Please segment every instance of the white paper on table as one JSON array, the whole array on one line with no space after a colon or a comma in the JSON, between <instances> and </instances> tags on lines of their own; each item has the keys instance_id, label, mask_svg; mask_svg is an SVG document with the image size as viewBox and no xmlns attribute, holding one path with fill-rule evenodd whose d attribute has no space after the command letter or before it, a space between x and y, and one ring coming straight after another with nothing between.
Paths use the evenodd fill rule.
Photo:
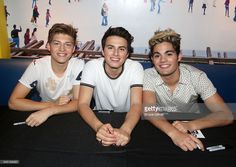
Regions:
<instances>
[{"instance_id":1,"label":"white paper on table","mask_svg":"<svg viewBox=\"0 0 236 167\"><path fill-rule=\"evenodd\" d=\"M194 130L196 131L192 131L191 134L197 138L205 138L205 137L201 131L202 130Z\"/></svg>"}]
</instances>

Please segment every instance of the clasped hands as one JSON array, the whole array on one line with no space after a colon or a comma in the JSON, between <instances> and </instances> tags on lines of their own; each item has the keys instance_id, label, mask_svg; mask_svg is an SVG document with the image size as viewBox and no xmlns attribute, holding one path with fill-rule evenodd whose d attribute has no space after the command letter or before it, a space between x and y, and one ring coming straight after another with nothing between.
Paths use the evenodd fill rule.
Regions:
<instances>
[{"instance_id":1,"label":"clasped hands","mask_svg":"<svg viewBox=\"0 0 236 167\"><path fill-rule=\"evenodd\" d=\"M104 146L109 146L113 145L118 146L125 146L130 140L130 134L128 133L124 130L120 128L114 128L109 124L103 124L97 129L96 138L100 144L101 143Z\"/></svg>"}]
</instances>

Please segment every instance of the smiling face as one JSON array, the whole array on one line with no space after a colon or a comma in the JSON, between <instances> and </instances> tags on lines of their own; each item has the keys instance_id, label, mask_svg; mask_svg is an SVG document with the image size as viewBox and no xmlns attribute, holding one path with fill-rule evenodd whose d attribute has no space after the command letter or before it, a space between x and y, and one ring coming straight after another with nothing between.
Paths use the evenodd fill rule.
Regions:
<instances>
[{"instance_id":1,"label":"smiling face","mask_svg":"<svg viewBox=\"0 0 236 167\"><path fill-rule=\"evenodd\" d=\"M126 60L129 54L128 53L128 45L127 40L121 37L117 36L109 36L106 40L105 46L102 53L103 53L105 60L105 68L108 73L112 73L112 71L117 71L121 72L122 71L122 67Z\"/></svg>"},{"instance_id":2,"label":"smiling face","mask_svg":"<svg viewBox=\"0 0 236 167\"><path fill-rule=\"evenodd\" d=\"M179 77L179 61L180 61L182 57L179 53L179 56L174 49L172 44L168 42L161 42L163 43L156 44L153 49L153 53L151 57L153 63L155 67L155 68L161 76L162 78L169 77Z\"/></svg>"},{"instance_id":3,"label":"smiling face","mask_svg":"<svg viewBox=\"0 0 236 167\"><path fill-rule=\"evenodd\" d=\"M51 42L47 44L47 47L51 54L52 65L53 64L63 64L67 65L69 60L72 56L73 53L75 49L75 46L74 41L72 37L68 35L60 33L56 34L55 34Z\"/></svg>"}]
</instances>

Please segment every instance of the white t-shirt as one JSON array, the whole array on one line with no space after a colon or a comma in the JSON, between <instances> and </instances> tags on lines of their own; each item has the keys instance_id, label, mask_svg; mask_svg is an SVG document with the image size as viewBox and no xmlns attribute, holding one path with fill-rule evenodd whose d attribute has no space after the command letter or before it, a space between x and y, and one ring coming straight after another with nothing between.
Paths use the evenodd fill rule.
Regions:
<instances>
[{"instance_id":1,"label":"white t-shirt","mask_svg":"<svg viewBox=\"0 0 236 167\"><path fill-rule=\"evenodd\" d=\"M124 65L123 70L119 77L115 79L111 79L105 72L104 65L104 58L100 58L98 59L92 60L86 63L83 73L81 81L81 85L92 87L94 89L93 94L94 99L96 104L95 109L100 110L113 110L116 112L126 112L130 110L130 89L133 87L143 87L143 68L141 64L135 61L127 59Z\"/></svg>"},{"instance_id":2,"label":"white t-shirt","mask_svg":"<svg viewBox=\"0 0 236 167\"><path fill-rule=\"evenodd\" d=\"M54 73L51 66L51 56L47 56L39 59L36 59L29 65L19 81L21 83L27 87L31 89L34 87L36 87L42 99L42 101L53 101L57 100L60 96L65 95L72 96L72 88L74 85L78 85L80 84L81 76L84 65L84 61L77 58L72 58L70 59L66 70L63 76L59 78Z\"/></svg>"}]
</instances>

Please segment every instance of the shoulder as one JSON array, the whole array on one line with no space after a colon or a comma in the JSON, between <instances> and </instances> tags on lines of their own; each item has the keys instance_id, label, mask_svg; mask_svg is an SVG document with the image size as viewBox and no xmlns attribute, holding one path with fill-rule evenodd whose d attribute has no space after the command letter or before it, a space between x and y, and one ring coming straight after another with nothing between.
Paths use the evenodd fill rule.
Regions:
<instances>
[{"instance_id":1,"label":"shoulder","mask_svg":"<svg viewBox=\"0 0 236 167\"><path fill-rule=\"evenodd\" d=\"M199 89L202 89L203 87L203 85L209 85L211 82L208 77L206 73L201 70L194 67L190 65L182 64L180 66L180 70L182 77L183 81L185 81L187 83L191 84Z\"/></svg>"},{"instance_id":2,"label":"shoulder","mask_svg":"<svg viewBox=\"0 0 236 167\"><path fill-rule=\"evenodd\" d=\"M194 75L198 76L203 74L206 73L201 70L195 67L190 65L184 64L181 63L179 67L180 69L180 71L182 71L186 73L189 73L190 75Z\"/></svg>"},{"instance_id":3,"label":"shoulder","mask_svg":"<svg viewBox=\"0 0 236 167\"><path fill-rule=\"evenodd\" d=\"M85 63L84 60L74 57L73 56L70 60L70 64L74 66L77 66L84 67Z\"/></svg>"},{"instance_id":4,"label":"shoulder","mask_svg":"<svg viewBox=\"0 0 236 167\"><path fill-rule=\"evenodd\" d=\"M159 75L153 66L152 68L148 68L144 70L144 75L146 76L153 77L157 77Z\"/></svg>"},{"instance_id":5,"label":"shoulder","mask_svg":"<svg viewBox=\"0 0 236 167\"><path fill-rule=\"evenodd\" d=\"M85 68L96 67L102 67L103 66L104 58L100 58L96 59L90 60L85 64Z\"/></svg>"},{"instance_id":6,"label":"shoulder","mask_svg":"<svg viewBox=\"0 0 236 167\"><path fill-rule=\"evenodd\" d=\"M41 66L49 64L51 60L51 57L50 56L46 56L38 59L34 59L31 63L32 65L37 66Z\"/></svg>"},{"instance_id":7,"label":"shoulder","mask_svg":"<svg viewBox=\"0 0 236 167\"><path fill-rule=\"evenodd\" d=\"M76 75L82 72L84 68L85 64L84 60L74 57L72 57L69 61L68 67L67 67L70 72L75 74Z\"/></svg>"},{"instance_id":8,"label":"shoulder","mask_svg":"<svg viewBox=\"0 0 236 167\"><path fill-rule=\"evenodd\" d=\"M137 62L139 61L130 60L132 59L127 59L125 63L125 67L127 67L129 69L142 69L143 71L143 68L141 64L142 63Z\"/></svg>"}]
</instances>

